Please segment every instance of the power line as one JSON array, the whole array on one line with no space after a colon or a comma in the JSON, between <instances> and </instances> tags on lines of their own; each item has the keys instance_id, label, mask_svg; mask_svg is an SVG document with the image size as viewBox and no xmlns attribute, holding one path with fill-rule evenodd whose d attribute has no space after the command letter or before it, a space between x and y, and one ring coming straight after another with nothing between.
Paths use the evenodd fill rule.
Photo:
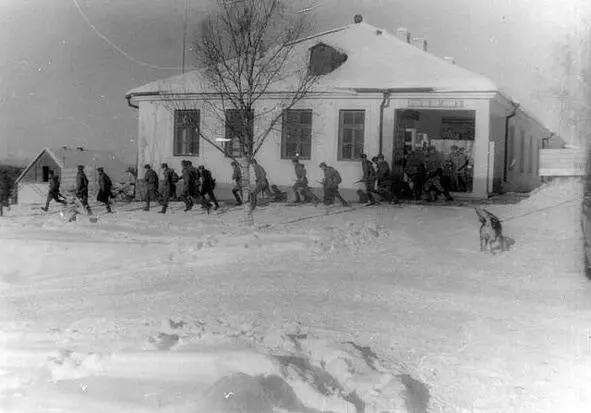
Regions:
<instances>
[{"instance_id":1,"label":"power line","mask_svg":"<svg viewBox=\"0 0 591 413\"><path fill-rule=\"evenodd\" d=\"M78 2L78 0L72 0L76 8L83 19L96 34L107 43L127 58L133 62L137 64L155 69L164 70L178 70L178 67L165 67L153 65L136 59L130 55L111 41L98 30L92 23L85 14Z\"/></svg>"}]
</instances>

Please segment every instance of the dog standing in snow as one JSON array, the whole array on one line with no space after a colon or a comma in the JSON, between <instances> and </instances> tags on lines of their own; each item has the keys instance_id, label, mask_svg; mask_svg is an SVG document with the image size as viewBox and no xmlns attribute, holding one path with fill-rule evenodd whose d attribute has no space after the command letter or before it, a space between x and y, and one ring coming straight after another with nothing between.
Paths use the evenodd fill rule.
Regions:
<instances>
[{"instance_id":1,"label":"dog standing in snow","mask_svg":"<svg viewBox=\"0 0 591 413\"><path fill-rule=\"evenodd\" d=\"M493 242L498 242L500 246L500 251L505 251L505 241L502 230L502 225L500 219L490 212L482 208L476 207L475 210L481 224L479 233L480 235L480 250L484 252L487 248L492 253L492 246Z\"/></svg>"}]
</instances>

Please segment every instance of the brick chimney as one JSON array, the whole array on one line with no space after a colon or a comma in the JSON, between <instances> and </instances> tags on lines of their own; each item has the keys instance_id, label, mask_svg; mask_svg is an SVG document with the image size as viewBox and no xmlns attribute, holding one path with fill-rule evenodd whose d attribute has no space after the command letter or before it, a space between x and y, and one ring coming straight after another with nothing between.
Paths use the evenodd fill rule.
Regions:
<instances>
[{"instance_id":1,"label":"brick chimney","mask_svg":"<svg viewBox=\"0 0 591 413\"><path fill-rule=\"evenodd\" d=\"M455 64L455 58L447 56L445 58L444 56L444 60L452 64Z\"/></svg>"},{"instance_id":2,"label":"brick chimney","mask_svg":"<svg viewBox=\"0 0 591 413\"><path fill-rule=\"evenodd\" d=\"M411 41L411 33L405 28L398 28L397 31L397 37L403 41L407 43L410 43Z\"/></svg>"},{"instance_id":3,"label":"brick chimney","mask_svg":"<svg viewBox=\"0 0 591 413\"><path fill-rule=\"evenodd\" d=\"M413 37L412 43L414 46L426 52L427 52L427 40L421 37L415 37L414 39Z\"/></svg>"}]
</instances>

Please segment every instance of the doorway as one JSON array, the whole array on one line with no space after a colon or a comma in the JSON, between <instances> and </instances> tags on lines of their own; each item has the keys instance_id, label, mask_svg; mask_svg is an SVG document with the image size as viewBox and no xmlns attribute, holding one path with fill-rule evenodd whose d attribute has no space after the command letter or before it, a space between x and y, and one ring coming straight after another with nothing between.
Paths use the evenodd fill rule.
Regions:
<instances>
[{"instance_id":1,"label":"doorway","mask_svg":"<svg viewBox=\"0 0 591 413\"><path fill-rule=\"evenodd\" d=\"M394 134L393 157L394 172L400 176L404 176L406 168L406 161L410 156L416 155L421 156L431 154L441 160L442 165L445 164L444 173L448 176L450 191L457 192L473 192L473 154L475 135L475 110L399 109L395 111L396 124Z\"/></svg>"}]
</instances>

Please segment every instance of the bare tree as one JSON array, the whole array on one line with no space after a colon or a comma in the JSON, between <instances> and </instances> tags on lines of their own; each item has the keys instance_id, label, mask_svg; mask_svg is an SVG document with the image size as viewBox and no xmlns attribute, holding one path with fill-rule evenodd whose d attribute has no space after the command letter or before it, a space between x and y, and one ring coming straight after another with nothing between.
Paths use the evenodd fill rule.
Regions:
<instances>
[{"instance_id":1,"label":"bare tree","mask_svg":"<svg viewBox=\"0 0 591 413\"><path fill-rule=\"evenodd\" d=\"M253 226L252 184L253 180L251 164L272 132L278 130L281 125L284 111L293 107L312 91L318 76L308 70L307 55L298 52L297 44L310 30L309 16L301 13L291 13L280 0L251 0L229 1L217 0L217 11L203 21L200 33L193 45L192 51L199 69L177 78L178 82L171 82L166 90L160 93L164 105L174 113L175 120L195 131L201 140L214 147L228 158L239 163L242 173L243 199L245 203L245 224Z\"/></svg>"}]
</instances>

